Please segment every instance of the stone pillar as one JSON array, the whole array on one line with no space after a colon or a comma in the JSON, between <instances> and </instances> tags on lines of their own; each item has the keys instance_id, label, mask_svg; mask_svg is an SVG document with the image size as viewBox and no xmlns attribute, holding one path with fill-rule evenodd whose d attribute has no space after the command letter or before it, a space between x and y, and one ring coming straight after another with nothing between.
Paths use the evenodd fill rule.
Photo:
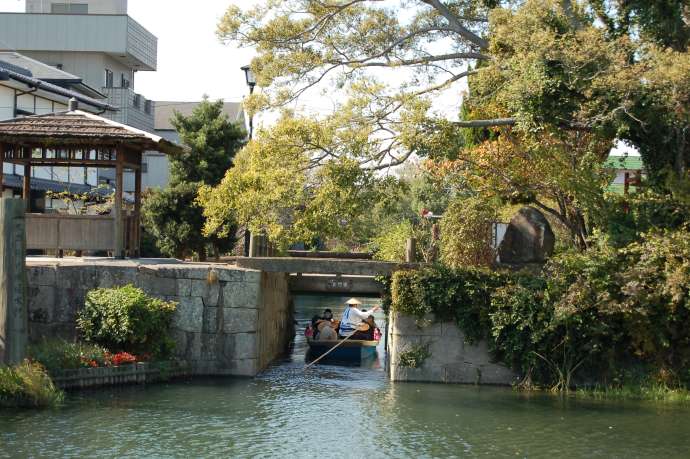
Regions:
<instances>
[{"instance_id":1,"label":"stone pillar","mask_svg":"<svg viewBox=\"0 0 690 459\"><path fill-rule=\"evenodd\" d=\"M249 253L249 257L260 257L261 236L257 234L252 233L250 238Z\"/></svg>"},{"instance_id":2,"label":"stone pillar","mask_svg":"<svg viewBox=\"0 0 690 459\"><path fill-rule=\"evenodd\" d=\"M25 204L23 200L11 198L1 198L0 203L0 364L13 364L21 362L25 356L28 337L27 284L25 265L26 244L25 221L24 216Z\"/></svg>"},{"instance_id":3,"label":"stone pillar","mask_svg":"<svg viewBox=\"0 0 690 459\"><path fill-rule=\"evenodd\" d=\"M416 258L416 238L408 238L406 245L405 258L405 262L409 263L413 263L417 261Z\"/></svg>"}]
</instances>

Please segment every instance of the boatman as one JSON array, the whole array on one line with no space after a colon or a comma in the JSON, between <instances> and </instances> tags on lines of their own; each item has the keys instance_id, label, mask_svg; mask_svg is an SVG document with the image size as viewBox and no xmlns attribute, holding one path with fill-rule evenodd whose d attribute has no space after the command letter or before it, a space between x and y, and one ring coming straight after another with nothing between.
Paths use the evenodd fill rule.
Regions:
<instances>
[{"instance_id":1,"label":"boatman","mask_svg":"<svg viewBox=\"0 0 690 459\"><path fill-rule=\"evenodd\" d=\"M366 319L374 312L379 309L378 306L367 312L364 312L356 307L362 304L359 300L352 298L346 302L346 307L343 313L339 328L339 335L344 338L349 336L355 332L359 324Z\"/></svg>"}]
</instances>

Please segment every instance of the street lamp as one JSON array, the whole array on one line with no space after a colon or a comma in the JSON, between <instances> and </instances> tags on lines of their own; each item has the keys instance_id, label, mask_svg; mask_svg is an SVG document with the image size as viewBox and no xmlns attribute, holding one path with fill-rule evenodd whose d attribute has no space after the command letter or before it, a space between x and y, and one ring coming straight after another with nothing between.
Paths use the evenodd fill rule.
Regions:
<instances>
[{"instance_id":1,"label":"street lamp","mask_svg":"<svg viewBox=\"0 0 690 459\"><path fill-rule=\"evenodd\" d=\"M240 68L245 74L246 83L249 88L250 95L253 94L256 83L256 78L249 65L246 65ZM251 236L249 229L245 227L244 238L244 256L247 257L250 255L249 251ZM253 114L250 114L249 123L249 139L251 140L253 136Z\"/></svg>"},{"instance_id":2,"label":"street lamp","mask_svg":"<svg viewBox=\"0 0 690 459\"><path fill-rule=\"evenodd\" d=\"M256 83L256 79L254 74L249 65L244 65L246 66L241 67L245 74L246 83L249 88L250 95L253 94ZM253 135L253 114L250 114L249 123L249 139L252 139Z\"/></svg>"}]
</instances>

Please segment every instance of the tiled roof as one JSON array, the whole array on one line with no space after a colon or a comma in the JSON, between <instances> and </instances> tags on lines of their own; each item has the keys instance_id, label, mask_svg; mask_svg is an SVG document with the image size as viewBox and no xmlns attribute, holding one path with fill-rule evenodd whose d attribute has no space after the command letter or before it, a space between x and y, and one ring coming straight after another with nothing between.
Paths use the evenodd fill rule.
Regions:
<instances>
[{"instance_id":1,"label":"tiled roof","mask_svg":"<svg viewBox=\"0 0 690 459\"><path fill-rule=\"evenodd\" d=\"M73 111L44 115L22 117L0 122L0 141L4 140L9 143L21 139L26 140L30 139L37 142L54 142L57 138L75 144L86 144L89 140L108 141L115 143L128 143L135 144L145 149L173 153L180 151L180 147L156 135L86 112L77 110Z\"/></svg>"},{"instance_id":2,"label":"tiled roof","mask_svg":"<svg viewBox=\"0 0 690 459\"><path fill-rule=\"evenodd\" d=\"M191 115L194 109L198 106L200 102L185 102L163 101L155 101L155 122L154 126L156 130L174 130L171 121L175 110L185 116ZM245 118L243 108L241 103L225 102L223 111L227 114L230 122L244 122Z\"/></svg>"},{"instance_id":3,"label":"tiled roof","mask_svg":"<svg viewBox=\"0 0 690 459\"><path fill-rule=\"evenodd\" d=\"M81 81L81 78L52 66L48 65L36 60L15 52L0 52L0 67L5 63L24 69L29 72L29 76L42 80L59 81L59 80L76 81Z\"/></svg>"},{"instance_id":4,"label":"tiled roof","mask_svg":"<svg viewBox=\"0 0 690 459\"><path fill-rule=\"evenodd\" d=\"M83 103L102 110L117 111L118 108L100 100L98 100L80 93L48 82L27 74L32 72L23 72L16 65L4 63L0 59L0 80L6 80L11 79L20 82L29 86L67 98L74 98Z\"/></svg>"}]
</instances>

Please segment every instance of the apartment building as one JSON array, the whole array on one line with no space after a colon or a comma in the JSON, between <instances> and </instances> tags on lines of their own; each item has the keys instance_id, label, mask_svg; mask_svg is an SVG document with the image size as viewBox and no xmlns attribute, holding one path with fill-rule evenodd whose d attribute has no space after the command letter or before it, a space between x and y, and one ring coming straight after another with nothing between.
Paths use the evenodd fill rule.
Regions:
<instances>
[{"instance_id":1,"label":"apartment building","mask_svg":"<svg viewBox=\"0 0 690 459\"><path fill-rule=\"evenodd\" d=\"M83 82L81 78L14 52L0 52L0 121L22 116L47 114L67 110L69 99L77 99L81 110L93 113L113 113L116 109L108 103L105 96ZM94 168L77 168L44 166L32 168L32 199L34 208L47 210L54 208L52 200L44 200L45 191L70 191L76 193L85 193L98 183L98 170ZM23 166L7 163L3 167L3 195L9 196L20 193L22 186Z\"/></svg>"},{"instance_id":2,"label":"apartment building","mask_svg":"<svg viewBox=\"0 0 690 459\"><path fill-rule=\"evenodd\" d=\"M80 0L76 1L26 0L25 13L0 13L0 49L20 53L54 68L79 77L84 85L102 94L109 105L118 107L117 111L106 112L102 115L118 122L154 133L154 103L135 91L136 74L140 71L155 71L157 67L157 38L127 14L127 0ZM99 170L99 183L113 181L112 170ZM134 190L133 173L125 177L125 192ZM143 182L147 181L145 172Z\"/></svg>"}]
</instances>

